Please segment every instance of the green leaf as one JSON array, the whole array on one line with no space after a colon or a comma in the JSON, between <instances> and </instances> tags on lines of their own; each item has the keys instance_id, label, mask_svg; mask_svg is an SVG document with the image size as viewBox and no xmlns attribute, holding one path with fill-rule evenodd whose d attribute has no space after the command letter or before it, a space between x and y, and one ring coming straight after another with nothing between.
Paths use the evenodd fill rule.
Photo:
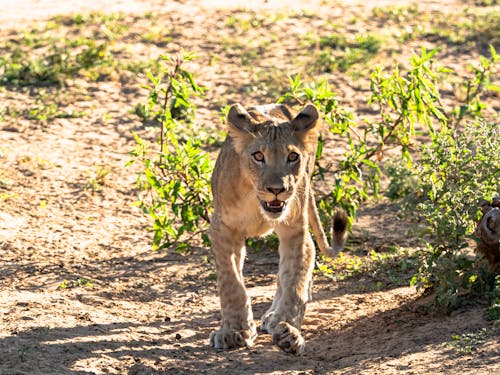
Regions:
<instances>
[{"instance_id":1,"label":"green leaf","mask_svg":"<svg viewBox=\"0 0 500 375\"><path fill-rule=\"evenodd\" d=\"M493 91L500 92L500 86L497 86L493 84L489 84L484 88L489 91Z\"/></svg>"}]
</instances>

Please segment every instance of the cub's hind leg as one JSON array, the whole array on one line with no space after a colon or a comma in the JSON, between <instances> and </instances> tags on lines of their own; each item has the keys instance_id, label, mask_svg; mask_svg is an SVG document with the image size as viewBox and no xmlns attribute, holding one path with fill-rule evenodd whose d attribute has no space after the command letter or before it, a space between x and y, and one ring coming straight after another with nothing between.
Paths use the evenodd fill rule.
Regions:
<instances>
[{"instance_id":1,"label":"cub's hind leg","mask_svg":"<svg viewBox=\"0 0 500 375\"><path fill-rule=\"evenodd\" d=\"M221 225L217 228L212 227L212 249L216 261L218 293L220 298L222 321L220 329L211 333L210 338L210 345L217 349L228 349L243 346L252 346L255 338L257 334L252 312L250 298L249 298L244 285L242 270L245 254L244 237L234 240L235 235L231 233L230 229Z\"/></svg>"}]
</instances>

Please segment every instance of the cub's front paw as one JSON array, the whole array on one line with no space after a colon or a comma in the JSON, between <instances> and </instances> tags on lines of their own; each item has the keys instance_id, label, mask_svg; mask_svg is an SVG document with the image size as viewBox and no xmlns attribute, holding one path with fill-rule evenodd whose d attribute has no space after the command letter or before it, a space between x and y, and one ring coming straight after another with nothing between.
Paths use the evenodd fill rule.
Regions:
<instances>
[{"instance_id":1,"label":"cub's front paw","mask_svg":"<svg viewBox=\"0 0 500 375\"><path fill-rule=\"evenodd\" d=\"M251 347L257 335L255 330L250 329L246 330L235 330L225 328L212 332L209 339L210 345L211 346L216 349L222 349L224 350L233 348L246 346Z\"/></svg>"},{"instance_id":2,"label":"cub's front paw","mask_svg":"<svg viewBox=\"0 0 500 375\"><path fill-rule=\"evenodd\" d=\"M279 322L273 330L273 342L281 348L285 352L294 354L299 355L303 353L305 348L305 341L301 335L299 330L288 323L284 322Z\"/></svg>"},{"instance_id":3,"label":"cub's front paw","mask_svg":"<svg viewBox=\"0 0 500 375\"><path fill-rule=\"evenodd\" d=\"M261 321L260 330L265 333L271 333L271 329L269 327L271 320L274 314L274 311L268 311L262 316Z\"/></svg>"}]
</instances>

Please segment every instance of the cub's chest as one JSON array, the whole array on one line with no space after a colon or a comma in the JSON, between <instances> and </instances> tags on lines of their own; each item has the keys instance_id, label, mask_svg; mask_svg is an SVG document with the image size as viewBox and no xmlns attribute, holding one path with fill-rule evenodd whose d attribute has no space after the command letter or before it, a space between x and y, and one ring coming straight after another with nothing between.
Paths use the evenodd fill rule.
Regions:
<instances>
[{"instance_id":1,"label":"cub's chest","mask_svg":"<svg viewBox=\"0 0 500 375\"><path fill-rule=\"evenodd\" d=\"M224 219L222 220L235 230L240 231L245 234L245 237L256 236L261 236L269 233L272 231L272 227L268 221L266 221L262 215L262 210L258 198L249 196L242 199L223 210Z\"/></svg>"}]
</instances>

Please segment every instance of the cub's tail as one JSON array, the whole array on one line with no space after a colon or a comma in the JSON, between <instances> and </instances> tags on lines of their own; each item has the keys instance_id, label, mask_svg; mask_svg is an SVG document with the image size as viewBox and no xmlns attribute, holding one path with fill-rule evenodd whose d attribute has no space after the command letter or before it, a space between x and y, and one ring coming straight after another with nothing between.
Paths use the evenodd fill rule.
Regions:
<instances>
[{"instance_id":1,"label":"cub's tail","mask_svg":"<svg viewBox=\"0 0 500 375\"><path fill-rule=\"evenodd\" d=\"M342 209L338 209L335 213L333 219L332 249L335 256L342 250L346 242L347 238L348 217L346 212Z\"/></svg>"},{"instance_id":2,"label":"cub's tail","mask_svg":"<svg viewBox=\"0 0 500 375\"><path fill-rule=\"evenodd\" d=\"M308 209L309 224L310 224L315 238L319 248L323 255L331 258L336 257L343 248L347 239L348 218L346 213L343 209L338 209L333 216L333 229L331 246L329 245L322 225L320 221L319 215L314 196L314 194L311 189L309 196Z\"/></svg>"}]
</instances>

